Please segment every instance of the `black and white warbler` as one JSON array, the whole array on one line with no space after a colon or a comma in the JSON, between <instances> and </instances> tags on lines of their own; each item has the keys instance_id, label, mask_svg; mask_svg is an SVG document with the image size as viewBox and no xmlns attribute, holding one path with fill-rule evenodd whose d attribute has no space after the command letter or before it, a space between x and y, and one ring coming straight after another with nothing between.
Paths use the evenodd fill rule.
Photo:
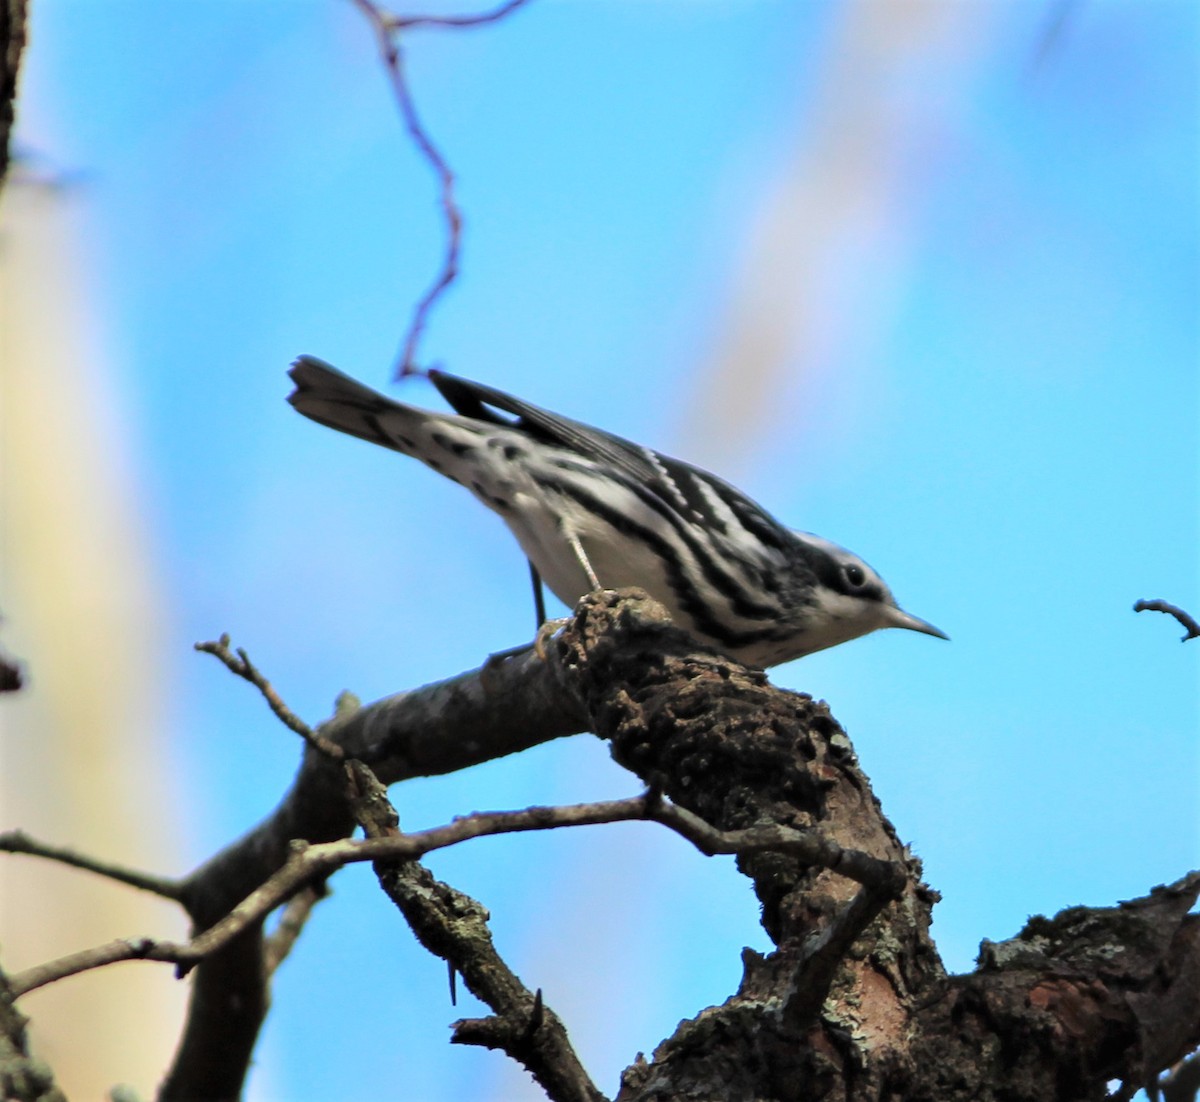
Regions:
<instances>
[{"instance_id":1,"label":"black and white warbler","mask_svg":"<svg viewBox=\"0 0 1200 1102\"><path fill-rule=\"evenodd\" d=\"M288 400L299 412L321 424L415 457L462 486L506 521L540 579L568 606L593 589L640 586L665 605L676 623L744 664L767 667L852 639L882 627L900 627L946 638L936 627L901 610L878 574L857 556L819 537L787 529L737 489L705 471L603 431L541 409L494 389L435 370L428 375L456 414L433 412L392 401L314 357L302 356L289 371L296 388Z\"/></svg>"}]
</instances>

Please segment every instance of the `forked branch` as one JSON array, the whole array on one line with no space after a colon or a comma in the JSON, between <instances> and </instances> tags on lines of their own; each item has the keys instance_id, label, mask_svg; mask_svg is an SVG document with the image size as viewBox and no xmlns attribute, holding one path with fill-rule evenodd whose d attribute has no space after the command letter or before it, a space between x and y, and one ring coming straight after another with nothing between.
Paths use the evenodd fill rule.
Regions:
<instances>
[{"instance_id":1,"label":"forked branch","mask_svg":"<svg viewBox=\"0 0 1200 1102\"><path fill-rule=\"evenodd\" d=\"M718 831L693 814L651 793L629 799L467 815L443 826L409 834L383 834L365 839L347 839L316 845L296 844L288 861L223 918L184 944L146 938L120 939L43 964L12 976L11 983L16 996L69 976L129 959L174 962L182 975L258 923L283 904L346 865L365 861L402 862L415 860L428 853L483 836L633 821L654 821L669 827L707 854L750 854L773 851L792 855L806 865L825 867L866 885L884 902L898 894L904 883L904 869L858 851L846 849L814 832L800 831L775 824L734 831ZM297 906L304 914L315 898ZM100 863L73 862L89 868Z\"/></svg>"}]
</instances>

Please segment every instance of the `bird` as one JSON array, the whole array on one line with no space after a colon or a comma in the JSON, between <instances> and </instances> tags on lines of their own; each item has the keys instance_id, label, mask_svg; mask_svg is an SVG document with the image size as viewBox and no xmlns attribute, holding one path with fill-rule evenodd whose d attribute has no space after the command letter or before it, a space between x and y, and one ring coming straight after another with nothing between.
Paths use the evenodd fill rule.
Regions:
<instances>
[{"instance_id":1,"label":"bird","mask_svg":"<svg viewBox=\"0 0 1200 1102\"><path fill-rule=\"evenodd\" d=\"M880 575L857 555L819 536L789 529L733 485L700 468L589 425L546 410L497 389L435 369L425 372L454 413L437 412L392 400L314 356L296 358L288 373L296 388L287 399L298 412L317 423L416 458L464 488L505 522L529 561L538 599L541 581L569 608L591 591L638 586L664 605L677 626L742 664L764 669L891 626L946 639L945 632L901 609Z\"/></svg>"}]
</instances>

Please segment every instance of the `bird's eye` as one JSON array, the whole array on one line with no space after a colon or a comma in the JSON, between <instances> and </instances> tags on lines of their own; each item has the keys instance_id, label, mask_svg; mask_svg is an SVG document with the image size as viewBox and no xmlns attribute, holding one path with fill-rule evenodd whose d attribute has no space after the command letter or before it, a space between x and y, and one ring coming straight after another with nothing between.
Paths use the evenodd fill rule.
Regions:
<instances>
[{"instance_id":1,"label":"bird's eye","mask_svg":"<svg viewBox=\"0 0 1200 1102\"><path fill-rule=\"evenodd\" d=\"M864 572L858 565L852 564L845 567L844 573L847 581L851 586L856 588L862 586L866 580Z\"/></svg>"}]
</instances>

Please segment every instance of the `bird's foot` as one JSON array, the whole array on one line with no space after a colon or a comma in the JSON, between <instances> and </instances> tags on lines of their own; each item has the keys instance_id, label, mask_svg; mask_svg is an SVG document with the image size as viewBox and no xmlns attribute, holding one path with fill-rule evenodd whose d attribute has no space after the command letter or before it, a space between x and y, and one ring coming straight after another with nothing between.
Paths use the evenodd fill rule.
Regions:
<instances>
[{"instance_id":1,"label":"bird's foot","mask_svg":"<svg viewBox=\"0 0 1200 1102\"><path fill-rule=\"evenodd\" d=\"M546 645L555 634L569 623L569 618L546 620L539 628L533 643L533 648L539 659L546 661L548 657Z\"/></svg>"}]
</instances>

